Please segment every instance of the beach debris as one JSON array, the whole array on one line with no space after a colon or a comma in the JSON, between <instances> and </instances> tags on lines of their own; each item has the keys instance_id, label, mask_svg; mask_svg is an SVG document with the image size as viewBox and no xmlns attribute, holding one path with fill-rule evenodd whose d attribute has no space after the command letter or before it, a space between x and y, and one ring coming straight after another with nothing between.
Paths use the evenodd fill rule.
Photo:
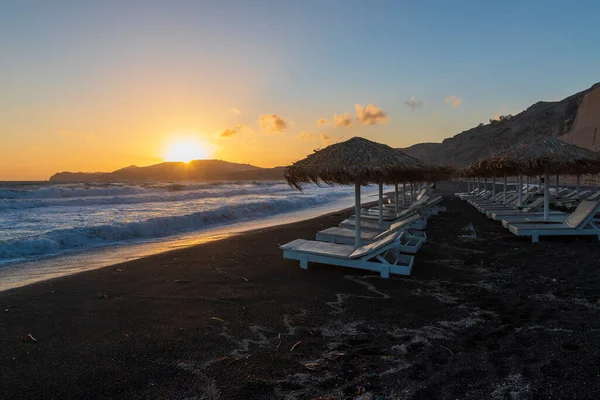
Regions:
<instances>
[{"instance_id":1,"label":"beach debris","mask_svg":"<svg viewBox=\"0 0 600 400\"><path fill-rule=\"evenodd\" d=\"M214 317L210 317L210 319L214 320L224 323L226 322L222 319L217 317L212 316Z\"/></svg>"},{"instance_id":2,"label":"beach debris","mask_svg":"<svg viewBox=\"0 0 600 400\"><path fill-rule=\"evenodd\" d=\"M448 348L444 346L440 346L440 348L447 350L449 352L450 352L451 355L454 355L454 353Z\"/></svg>"},{"instance_id":3,"label":"beach debris","mask_svg":"<svg viewBox=\"0 0 600 400\"><path fill-rule=\"evenodd\" d=\"M461 235L460 236L460 237L465 238L477 238L477 235L474 227L472 223L470 223L464 227L463 230L464 232L465 230L465 234Z\"/></svg>"},{"instance_id":4,"label":"beach debris","mask_svg":"<svg viewBox=\"0 0 600 400\"><path fill-rule=\"evenodd\" d=\"M30 342L38 342L38 340L32 336L33 335L29 333L25 339L25 341Z\"/></svg>"},{"instance_id":5,"label":"beach debris","mask_svg":"<svg viewBox=\"0 0 600 400\"><path fill-rule=\"evenodd\" d=\"M103 293L98 293L97 296L99 299L107 299L107 295L106 294L102 292Z\"/></svg>"},{"instance_id":6,"label":"beach debris","mask_svg":"<svg viewBox=\"0 0 600 400\"><path fill-rule=\"evenodd\" d=\"M293 345L289 351L292 352L296 347L297 346L301 343L303 342L301 341L296 342L294 345Z\"/></svg>"},{"instance_id":7,"label":"beach debris","mask_svg":"<svg viewBox=\"0 0 600 400\"><path fill-rule=\"evenodd\" d=\"M320 363L316 362L309 362L304 364L305 368L309 369L307 370L316 371L320 367Z\"/></svg>"},{"instance_id":8,"label":"beach debris","mask_svg":"<svg viewBox=\"0 0 600 400\"><path fill-rule=\"evenodd\" d=\"M191 280L181 279L176 279L178 280L174 280L173 283L184 284L191 283Z\"/></svg>"},{"instance_id":9,"label":"beach debris","mask_svg":"<svg viewBox=\"0 0 600 400\"><path fill-rule=\"evenodd\" d=\"M276 350L277 352L281 344L281 333L278 333L277 337L273 340L276 340L277 342Z\"/></svg>"}]
</instances>

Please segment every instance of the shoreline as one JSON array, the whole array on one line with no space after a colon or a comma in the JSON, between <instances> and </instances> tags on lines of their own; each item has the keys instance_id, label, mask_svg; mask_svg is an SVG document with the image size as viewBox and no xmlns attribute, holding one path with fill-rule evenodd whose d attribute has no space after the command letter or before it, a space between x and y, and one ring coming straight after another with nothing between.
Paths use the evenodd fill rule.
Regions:
<instances>
[{"instance_id":1,"label":"shoreline","mask_svg":"<svg viewBox=\"0 0 600 400\"><path fill-rule=\"evenodd\" d=\"M349 203L354 201L353 197L347 197L336 200L330 204L323 204L312 208L278 214L255 220L242 221L237 223L211 226L207 228L145 241L120 244L116 243L67 252L63 254L7 263L0 266L0 293L6 290L95 269L102 268L166 252L195 246L236 235L254 231L268 227L285 225L333 213L343 212L351 207ZM365 196L363 205L367 204L371 205L375 203L370 198L378 194L369 191ZM75 267L79 265L85 265L85 267Z\"/></svg>"},{"instance_id":2,"label":"shoreline","mask_svg":"<svg viewBox=\"0 0 600 400\"><path fill-rule=\"evenodd\" d=\"M279 245L297 238L313 238L318 230L337 225L347 214L333 214L281 226L267 228L200 245L0 292L0 380L4 396L17 399L142 398L268 399L361 398L597 398L600 390L597 374L600 364L600 275L597 267L600 251L597 240L586 238L547 239L537 244L516 237L451 195L460 185L452 182L438 185L448 211L430 219L427 230L428 241L416 255L412 276L381 279L377 274L312 263L305 272L296 261L283 259ZM465 237L465 226L473 224L477 237Z\"/></svg>"}]
</instances>

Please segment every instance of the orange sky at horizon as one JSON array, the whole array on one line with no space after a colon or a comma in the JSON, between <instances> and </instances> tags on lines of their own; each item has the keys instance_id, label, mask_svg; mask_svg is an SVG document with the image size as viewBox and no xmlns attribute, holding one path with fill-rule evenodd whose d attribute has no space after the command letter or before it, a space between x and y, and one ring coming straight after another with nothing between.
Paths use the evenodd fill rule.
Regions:
<instances>
[{"instance_id":1,"label":"orange sky at horizon","mask_svg":"<svg viewBox=\"0 0 600 400\"><path fill-rule=\"evenodd\" d=\"M209 158L268 167L287 165L328 144L359 136L398 148L425 142L439 142L501 114L516 114L540 100L558 100L589 87L597 80L600 54L592 51L600 34L593 28L596 14L585 7L544 6L486 3L486 7L440 3L436 6L419 2L343 3L335 2L227 1L203 2L175 1L163 2L102 0L96 1L6 1L0 14L0 180L46 180L56 172L108 172L131 165L145 166L176 158L189 159L194 153ZM543 48L535 47L542 40L554 44ZM575 21L566 29L556 30L566 21ZM181 146L173 156L171 146Z\"/></svg>"}]
</instances>

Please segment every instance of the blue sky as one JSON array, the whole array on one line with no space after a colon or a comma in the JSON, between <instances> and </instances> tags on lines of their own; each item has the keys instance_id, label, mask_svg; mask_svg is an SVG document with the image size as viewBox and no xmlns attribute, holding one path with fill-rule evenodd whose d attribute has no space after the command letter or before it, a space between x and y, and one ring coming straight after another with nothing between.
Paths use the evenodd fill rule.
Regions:
<instances>
[{"instance_id":1,"label":"blue sky","mask_svg":"<svg viewBox=\"0 0 600 400\"><path fill-rule=\"evenodd\" d=\"M517 113L538 100L558 100L600 81L600 32L597 28L600 2L514 1L372 1L32 1L3 1L0 14L0 130L0 154L12 163L32 157L46 157L48 168L102 169L108 154L118 163L127 158L141 164L159 159L161 136L177 131L201 132L204 142L214 142L216 156L244 161L241 153L250 154L247 160L259 164L285 164L299 158L318 145L319 133L335 139L359 135L400 147L426 141L440 141L499 114ZM355 123L349 128L315 125L317 118L333 119L333 114L355 113L355 104L372 104L387 113L387 121L371 125ZM284 117L288 128L281 134L242 138L242 133L225 143L216 141L219 131L239 125L257 132L256 119L265 113ZM86 148L86 157L68 162L66 157L23 152L35 143L50 146L58 133L68 131L70 153ZM312 133L315 143L294 143L302 132ZM74 138L95 138L96 153L92 153L87 142L76 144ZM103 146L100 142L119 140L122 146ZM405 104L413 97L420 106L413 109ZM226 112L231 108L240 109L240 116ZM279 158L266 157L279 149Z\"/></svg>"}]
</instances>

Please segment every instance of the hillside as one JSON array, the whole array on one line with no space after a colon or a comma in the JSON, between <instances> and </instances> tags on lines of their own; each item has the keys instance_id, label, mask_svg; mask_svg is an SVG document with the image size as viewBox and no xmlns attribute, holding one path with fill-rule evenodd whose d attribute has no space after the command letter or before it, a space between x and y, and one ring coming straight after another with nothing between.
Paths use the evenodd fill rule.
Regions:
<instances>
[{"instance_id":1,"label":"hillside","mask_svg":"<svg viewBox=\"0 0 600 400\"><path fill-rule=\"evenodd\" d=\"M547 136L553 136L578 145L598 151L600 147L600 140L595 140L600 124L600 82L586 90L572 95L560 101L552 102L537 102L522 112L512 117L479 126L465 131L445 140L441 143L425 143L417 144L401 150L412 156L419 158L426 162L441 165L455 165L459 167L463 167L471 163L517 145L534 141Z\"/></svg>"},{"instance_id":2,"label":"hillside","mask_svg":"<svg viewBox=\"0 0 600 400\"><path fill-rule=\"evenodd\" d=\"M220 160L195 160L188 163L180 162L165 162L143 167L133 165L111 172L100 173L60 172L51 176L49 181L72 182L86 182L93 181L97 182L162 181L207 180L278 180L283 179L283 167L269 168L262 168L247 164L232 163Z\"/></svg>"}]
</instances>

